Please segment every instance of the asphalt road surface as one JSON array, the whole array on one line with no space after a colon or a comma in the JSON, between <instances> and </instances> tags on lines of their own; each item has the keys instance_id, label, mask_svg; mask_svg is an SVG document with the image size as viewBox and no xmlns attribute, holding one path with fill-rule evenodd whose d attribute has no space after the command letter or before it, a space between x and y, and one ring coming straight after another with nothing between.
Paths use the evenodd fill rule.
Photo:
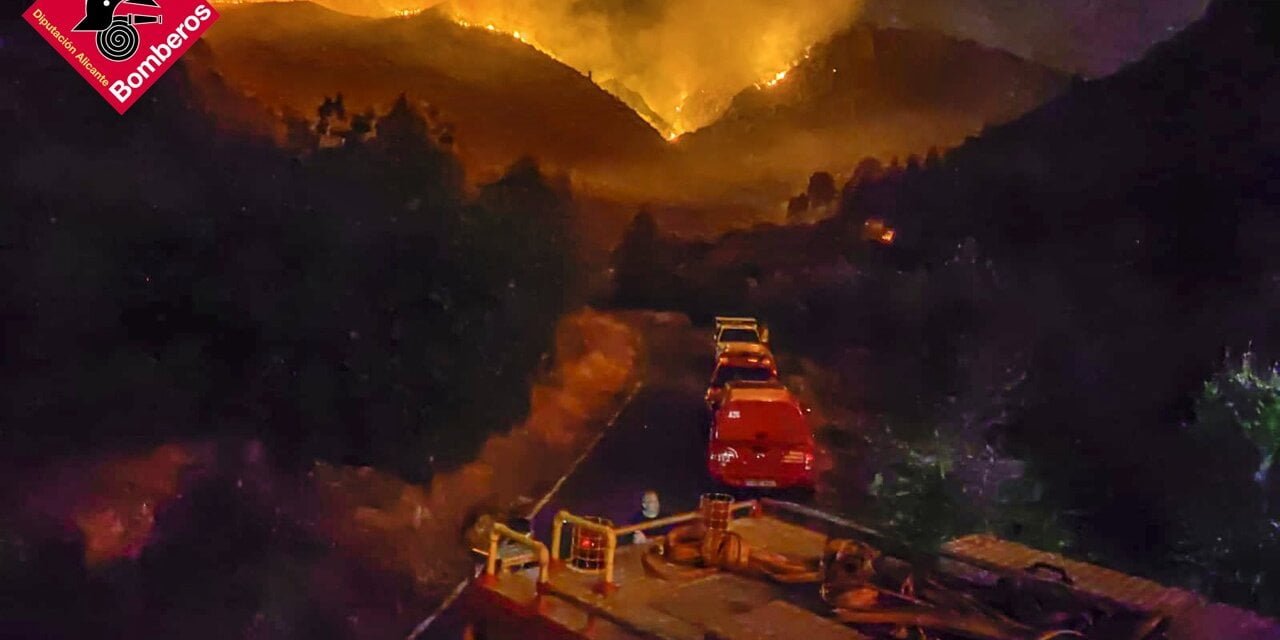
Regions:
<instances>
[{"instance_id":1,"label":"asphalt road surface","mask_svg":"<svg viewBox=\"0 0 1280 640\"><path fill-rule=\"evenodd\" d=\"M639 509L642 492L653 489L660 495L662 517L696 509L702 493L721 492L743 499L761 495L758 491L727 488L716 484L705 469L709 416L702 398L714 364L710 327L693 327L682 317L647 314L626 317L643 328L646 339L648 362L643 387L618 415L599 441L534 518L534 531L540 540L550 541L553 515L562 508L576 515L606 517L618 525L625 524ZM805 495L782 491L778 496L794 500Z\"/></svg>"},{"instance_id":2,"label":"asphalt road surface","mask_svg":"<svg viewBox=\"0 0 1280 640\"><path fill-rule=\"evenodd\" d=\"M694 509L701 494L716 489L705 468L707 419L702 397L688 390L656 382L646 385L624 409L596 447L570 476L534 520L535 529L542 540L550 540L551 521L558 510L565 509L575 514L602 516L622 525L638 510L642 493L649 489L658 491L664 516Z\"/></svg>"},{"instance_id":3,"label":"asphalt road surface","mask_svg":"<svg viewBox=\"0 0 1280 640\"><path fill-rule=\"evenodd\" d=\"M739 499L755 497L761 493L717 486L706 471L706 452L709 418L702 398L713 367L713 346L710 327L692 327L683 316L636 312L619 315L640 328L645 336L647 363L642 385L629 403L621 409L595 445L569 473L532 520L536 538L550 544L553 518L562 508L576 515L606 517L620 526L639 510L641 495L648 489L659 493L662 517L696 509L703 492L727 492ZM422 634L420 638L457 638L460 628L457 618L448 611L437 624ZM803 499L803 495L786 492L774 495L792 500Z\"/></svg>"}]
</instances>

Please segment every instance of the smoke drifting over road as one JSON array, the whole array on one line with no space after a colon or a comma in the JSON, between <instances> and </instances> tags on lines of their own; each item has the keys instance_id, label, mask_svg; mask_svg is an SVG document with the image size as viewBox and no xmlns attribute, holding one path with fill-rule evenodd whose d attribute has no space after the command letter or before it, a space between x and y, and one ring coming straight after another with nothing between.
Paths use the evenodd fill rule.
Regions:
<instances>
[{"instance_id":1,"label":"smoke drifting over road","mask_svg":"<svg viewBox=\"0 0 1280 640\"><path fill-rule=\"evenodd\" d=\"M406 483L395 476L371 468L316 464L315 475L325 509L326 534L351 553L362 555L382 569L410 575L425 590L456 582L470 567L470 559L462 542L462 530L476 510L499 510L551 486L600 427L601 418L621 400L623 392L636 381L643 346L636 329L610 315L584 310L563 318L557 330L555 366L532 386L530 409L525 421L508 432L491 436L474 462L435 475L429 487Z\"/></svg>"}]
</instances>

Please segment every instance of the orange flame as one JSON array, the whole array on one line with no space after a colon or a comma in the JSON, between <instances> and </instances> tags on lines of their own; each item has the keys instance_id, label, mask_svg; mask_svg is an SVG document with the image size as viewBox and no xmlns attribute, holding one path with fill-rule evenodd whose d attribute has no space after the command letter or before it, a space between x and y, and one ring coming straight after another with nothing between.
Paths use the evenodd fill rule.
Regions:
<instances>
[{"instance_id":1,"label":"orange flame","mask_svg":"<svg viewBox=\"0 0 1280 640\"><path fill-rule=\"evenodd\" d=\"M751 0L726 12L713 0L691 3L640 36L623 44L593 35L604 32L590 12L575 11L567 0L557 0L530 6L508 0L452 0L446 4L454 21L463 26L482 25L487 30L512 36L556 60L590 75L596 84L632 106L633 110L669 142L713 122L743 88L771 89L788 79L796 66L809 58L809 49L854 14L859 0L829 0L799 24L776 20L772 4ZM722 26L738 20L761 40L761 44L740 50L738 46L714 44L704 38L704 24ZM678 54L687 47L690 55ZM530 36L537 31L542 39Z\"/></svg>"},{"instance_id":2,"label":"orange flame","mask_svg":"<svg viewBox=\"0 0 1280 640\"><path fill-rule=\"evenodd\" d=\"M862 0L809 0L803 12L788 11L774 0L741 0L729 4L718 0L683 0L658 16L646 14L643 10L612 12L584 7L576 0L422 0L416 3L385 3L381 0L315 0L324 7L344 13L370 17L410 17L424 10L437 11L463 26L504 34L591 78L601 88L612 93L668 141L717 121L738 93L753 86L766 90L785 82L800 59L797 53L824 40L851 23L861 9ZM214 0L219 6L272 0ZM706 37L709 30L722 30L737 37ZM689 103L684 96L696 97Z\"/></svg>"}]
</instances>

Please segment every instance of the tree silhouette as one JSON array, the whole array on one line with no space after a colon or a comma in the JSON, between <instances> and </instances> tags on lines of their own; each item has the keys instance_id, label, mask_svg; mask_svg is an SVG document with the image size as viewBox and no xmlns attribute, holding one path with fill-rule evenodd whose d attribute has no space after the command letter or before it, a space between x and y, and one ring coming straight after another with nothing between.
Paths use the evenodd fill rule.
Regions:
<instances>
[{"instance_id":1,"label":"tree silhouette","mask_svg":"<svg viewBox=\"0 0 1280 640\"><path fill-rule=\"evenodd\" d=\"M291 111L286 111L282 118L285 128L285 148L294 153L309 153L317 148L319 141L318 130L319 126L314 127L301 115Z\"/></svg>"},{"instance_id":2,"label":"tree silhouette","mask_svg":"<svg viewBox=\"0 0 1280 640\"><path fill-rule=\"evenodd\" d=\"M352 117L349 129L343 133L344 143L349 146L362 144L369 136L373 131L377 117L374 111L370 108L366 112L358 114Z\"/></svg>"},{"instance_id":3,"label":"tree silhouette","mask_svg":"<svg viewBox=\"0 0 1280 640\"><path fill-rule=\"evenodd\" d=\"M856 167L849 181L850 186L856 186L873 181L881 177L884 172L884 168L881 162L877 158L869 157L862 160Z\"/></svg>"},{"instance_id":4,"label":"tree silhouette","mask_svg":"<svg viewBox=\"0 0 1280 640\"><path fill-rule=\"evenodd\" d=\"M402 152L429 139L429 124L427 118L410 105L405 93L401 93L389 111L378 119L376 125L378 143L393 153Z\"/></svg>"},{"instance_id":5,"label":"tree silhouette","mask_svg":"<svg viewBox=\"0 0 1280 640\"><path fill-rule=\"evenodd\" d=\"M333 130L333 124L336 120L346 122L347 116L341 93L338 93L335 98L330 98L326 96L321 104L317 109L317 116L316 133L322 136L329 135Z\"/></svg>"},{"instance_id":6,"label":"tree silhouette","mask_svg":"<svg viewBox=\"0 0 1280 640\"><path fill-rule=\"evenodd\" d=\"M833 202L837 193L835 181L831 173L820 171L811 175L806 192L810 206L814 208L826 207Z\"/></svg>"},{"instance_id":7,"label":"tree silhouette","mask_svg":"<svg viewBox=\"0 0 1280 640\"><path fill-rule=\"evenodd\" d=\"M908 158L905 169L906 173L911 174L919 173L923 165L921 158L916 154L911 154Z\"/></svg>"},{"instance_id":8,"label":"tree silhouette","mask_svg":"<svg viewBox=\"0 0 1280 640\"><path fill-rule=\"evenodd\" d=\"M803 193L793 197L788 201L787 210L789 218L796 218L808 212L810 205L810 197Z\"/></svg>"},{"instance_id":9,"label":"tree silhouette","mask_svg":"<svg viewBox=\"0 0 1280 640\"><path fill-rule=\"evenodd\" d=\"M617 289L616 297L626 305L645 306L657 301L655 275L664 271L666 266L663 259L662 241L656 220L646 208L642 208L633 218L619 244L614 250L612 262L614 266L614 283Z\"/></svg>"},{"instance_id":10,"label":"tree silhouette","mask_svg":"<svg viewBox=\"0 0 1280 640\"><path fill-rule=\"evenodd\" d=\"M941 166L942 160L940 150L935 146L930 146L926 155L924 163L924 167L929 170L936 170Z\"/></svg>"}]
</instances>

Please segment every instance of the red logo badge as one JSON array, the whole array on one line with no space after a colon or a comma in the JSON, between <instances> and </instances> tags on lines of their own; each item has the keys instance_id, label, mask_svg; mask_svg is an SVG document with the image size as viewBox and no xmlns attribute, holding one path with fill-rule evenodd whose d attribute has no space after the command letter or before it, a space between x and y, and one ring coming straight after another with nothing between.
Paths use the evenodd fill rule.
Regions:
<instances>
[{"instance_id":1,"label":"red logo badge","mask_svg":"<svg viewBox=\"0 0 1280 640\"><path fill-rule=\"evenodd\" d=\"M208 0L37 0L23 16L121 115L152 86L218 17Z\"/></svg>"}]
</instances>

